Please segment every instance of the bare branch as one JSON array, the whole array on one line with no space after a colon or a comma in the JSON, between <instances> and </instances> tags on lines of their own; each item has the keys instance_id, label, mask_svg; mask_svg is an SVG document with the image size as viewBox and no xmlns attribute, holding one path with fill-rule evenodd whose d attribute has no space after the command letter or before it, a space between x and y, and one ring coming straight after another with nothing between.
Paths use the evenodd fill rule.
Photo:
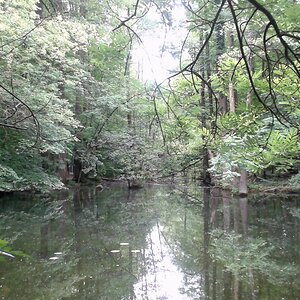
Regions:
<instances>
[{"instance_id":1,"label":"bare branch","mask_svg":"<svg viewBox=\"0 0 300 300\"><path fill-rule=\"evenodd\" d=\"M13 93L6 88L1 84L0 83L0 88L1 88L15 99L21 103L22 105L26 107L30 114L27 118L32 117L36 128L36 140L33 146L35 146L39 139L41 130L40 131L40 126L39 122L31 108L22 100ZM16 123L12 125L14 126L9 126L9 124L2 124L2 126L12 128L16 127ZM15 128L18 129L20 128Z\"/></svg>"},{"instance_id":2,"label":"bare branch","mask_svg":"<svg viewBox=\"0 0 300 300\"><path fill-rule=\"evenodd\" d=\"M137 12L140 0L137 0L134 6L134 10L133 14L129 16L129 17L122 21L121 22L118 26L113 29L113 31L115 31L122 27L123 26L125 26L125 24L127 28L129 27L126 24L129 21L137 15Z\"/></svg>"},{"instance_id":3,"label":"bare branch","mask_svg":"<svg viewBox=\"0 0 300 300\"><path fill-rule=\"evenodd\" d=\"M264 14L269 20L270 24L274 28L277 38L279 39L285 50L285 54L286 58L293 66L299 77L300 77L300 71L297 67L294 62L291 58L289 54L290 53L292 53L295 58L299 63L300 61L296 54L291 48L285 40L281 31L278 24L273 16L263 5L259 3L255 0L248 0L251 4Z\"/></svg>"}]
</instances>

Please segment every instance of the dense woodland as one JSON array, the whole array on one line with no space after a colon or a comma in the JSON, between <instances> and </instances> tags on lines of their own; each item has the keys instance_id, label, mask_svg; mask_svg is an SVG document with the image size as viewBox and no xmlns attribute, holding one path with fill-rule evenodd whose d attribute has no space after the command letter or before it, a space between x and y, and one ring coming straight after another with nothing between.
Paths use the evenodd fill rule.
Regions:
<instances>
[{"instance_id":1,"label":"dense woodland","mask_svg":"<svg viewBox=\"0 0 300 300\"><path fill-rule=\"evenodd\" d=\"M82 182L104 178L127 180L131 186L150 180L170 179L179 175L188 175L205 183L232 187L241 194L247 194L248 178L289 175L287 182L294 187L300 184L298 172L300 103L300 44L299 0L184 0L180 1L170 0L8 0L0 0L0 77L0 191L29 190L45 190L61 188L67 182ZM153 32L155 28L161 28L161 54L168 51L178 63L163 81L143 80L143 63L135 61L134 50L143 45L143 37ZM175 44L166 38L174 31L185 32ZM174 13L176 7L185 11L185 21L177 22ZM150 18L153 10L160 18Z\"/></svg>"}]
</instances>

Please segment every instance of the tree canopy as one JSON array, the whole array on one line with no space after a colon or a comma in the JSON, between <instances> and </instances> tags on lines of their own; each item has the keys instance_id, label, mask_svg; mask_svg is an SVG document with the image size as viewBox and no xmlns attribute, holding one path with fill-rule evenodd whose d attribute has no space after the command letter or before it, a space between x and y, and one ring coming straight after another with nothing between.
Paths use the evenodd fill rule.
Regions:
<instances>
[{"instance_id":1,"label":"tree canopy","mask_svg":"<svg viewBox=\"0 0 300 300\"><path fill-rule=\"evenodd\" d=\"M299 142L298 136L300 111L299 17L297 13L300 3L294 0L240 0L193 0L185 1L165 0L108 1L56 0L0 1L0 68L1 72L0 95L0 191L58 188L62 187L62 181L73 179L78 182L94 178L124 178L133 186L145 180L168 177L189 172L195 177L214 184L233 184L245 194L248 174L259 175L271 170L277 174L298 172ZM162 59L166 53L173 59L165 79L145 82L147 51L141 59L136 57L137 49L142 49L149 45L145 40L156 36L158 54ZM299 182L296 176L292 182Z\"/></svg>"}]
</instances>

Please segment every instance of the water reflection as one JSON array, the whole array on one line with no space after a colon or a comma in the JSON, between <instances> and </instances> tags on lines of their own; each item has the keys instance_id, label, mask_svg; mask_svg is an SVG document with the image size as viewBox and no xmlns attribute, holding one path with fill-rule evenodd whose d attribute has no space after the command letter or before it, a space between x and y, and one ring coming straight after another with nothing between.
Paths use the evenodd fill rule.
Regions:
<instances>
[{"instance_id":1,"label":"water reflection","mask_svg":"<svg viewBox=\"0 0 300 300\"><path fill-rule=\"evenodd\" d=\"M10 260L0 263L0 299L10 300L21 299L100 299L104 300L155 299L183 300L188 299L264 299L268 300L291 299L300 299L300 253L299 241L300 211L298 198L280 199L260 199L234 198L228 191L195 187L176 189L160 186L156 186L141 190L129 192L126 187L112 187L101 192L93 188L78 188L73 191L60 193L50 198L43 197L28 199L10 196L1 200L0 238L9 240L13 248L27 253L29 257Z\"/></svg>"},{"instance_id":2,"label":"water reflection","mask_svg":"<svg viewBox=\"0 0 300 300\"><path fill-rule=\"evenodd\" d=\"M188 296L184 295L184 275L181 269L175 264L173 253L171 252L171 248L163 234L163 228L159 223L152 228L150 233L146 237L148 247L142 252L142 258L144 269L144 271L138 281L134 286L135 298L140 299L190 299Z\"/></svg>"}]
</instances>

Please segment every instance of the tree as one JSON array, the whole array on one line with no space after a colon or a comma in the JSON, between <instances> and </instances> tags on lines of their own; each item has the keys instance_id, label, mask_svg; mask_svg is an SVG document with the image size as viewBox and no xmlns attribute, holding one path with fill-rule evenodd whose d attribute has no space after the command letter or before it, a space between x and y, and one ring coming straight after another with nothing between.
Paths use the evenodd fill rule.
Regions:
<instances>
[{"instance_id":1,"label":"tree","mask_svg":"<svg viewBox=\"0 0 300 300\"><path fill-rule=\"evenodd\" d=\"M95 1L41 1L27 0L20 4L17 0L1 3L2 19L0 68L2 73L0 112L0 132L3 142L0 165L3 190L32 188L43 184L57 187L62 185L51 175L60 174L66 180L73 176L76 181L103 176L120 176L124 178L150 178L155 172L161 176L172 175L197 167L204 181L220 179L231 184L235 177L246 178L247 172L257 174L272 167L279 172L287 171L298 157L299 85L299 37L295 11L299 4L294 1L277 0L270 5L252 0L235 2L231 0L197 1L185 1L180 8L186 11L186 36L180 45L162 43L162 52L169 51L179 60L178 67L166 81L149 86L137 80L132 61L133 49L143 42L142 33L155 27L165 27L165 34L171 34L173 25L179 26L174 13L178 7L177 1L133 1L115 2L111 0L101 4ZM155 10L161 18L154 21L146 16Z\"/></svg>"},{"instance_id":2,"label":"tree","mask_svg":"<svg viewBox=\"0 0 300 300\"><path fill-rule=\"evenodd\" d=\"M294 1L286 2L279 1L273 4L270 9L256 1L242 1L238 2L225 1L209 1L209 12L201 1L185 4L191 25L184 46L188 47L188 41L192 41L192 33L196 36L200 36L201 44L193 43L194 50L188 63L168 79L170 80L182 74L185 80L189 81L191 86L191 93L200 94L202 104L210 113L205 125L204 116L202 116L202 136L207 142L201 144L211 153L210 164L210 171L232 185L231 181L237 177L242 177L240 193L246 193L245 185L246 171L256 174L266 169L272 165L281 171L287 171L295 161L298 154L297 130L299 117L294 105L299 97L299 59L297 55L299 48L299 38L292 10L299 6ZM210 64L203 68L208 69L209 76L202 71L206 58L205 53L210 48ZM284 87L286 78L292 83L290 96ZM284 10L283 18L274 17L279 10ZM274 154L274 143L283 150ZM281 147L285 141L290 143L291 147ZM199 28L206 30L207 34L203 37ZM213 109L211 108L212 98L214 102ZM210 73L213 65L214 73ZM237 39L232 39L235 34ZM277 134L278 138L273 139Z\"/></svg>"}]
</instances>

